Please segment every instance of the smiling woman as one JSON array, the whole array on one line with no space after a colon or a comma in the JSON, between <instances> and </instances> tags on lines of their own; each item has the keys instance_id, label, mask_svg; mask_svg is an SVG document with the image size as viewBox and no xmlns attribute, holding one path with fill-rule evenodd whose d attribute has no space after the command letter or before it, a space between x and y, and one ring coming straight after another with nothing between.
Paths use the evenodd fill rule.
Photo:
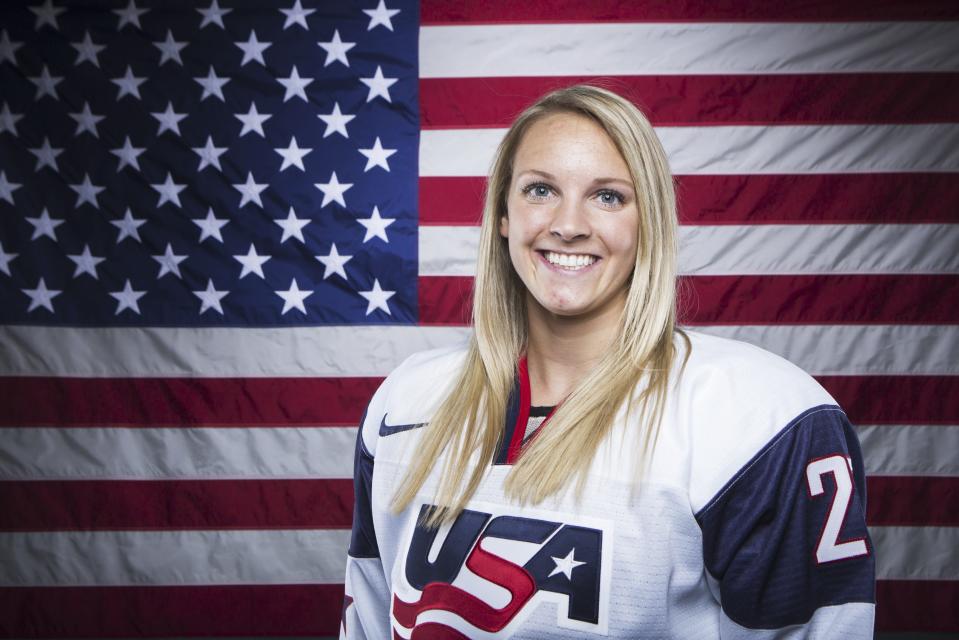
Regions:
<instances>
[{"instance_id":1,"label":"smiling woman","mask_svg":"<svg viewBox=\"0 0 959 640\"><path fill-rule=\"evenodd\" d=\"M645 116L632 103L602 88L575 86L546 95L518 116L499 146L488 181L475 282L472 340L466 349L417 353L390 375L373 397L358 435L355 464L356 499L342 635L359 638L622 637L762 638L819 636L865 638L872 637L874 561L864 519L864 472L858 442L844 413L817 383L790 363L749 345L680 330L676 325L677 216L672 178L662 146Z\"/></svg>"}]
</instances>

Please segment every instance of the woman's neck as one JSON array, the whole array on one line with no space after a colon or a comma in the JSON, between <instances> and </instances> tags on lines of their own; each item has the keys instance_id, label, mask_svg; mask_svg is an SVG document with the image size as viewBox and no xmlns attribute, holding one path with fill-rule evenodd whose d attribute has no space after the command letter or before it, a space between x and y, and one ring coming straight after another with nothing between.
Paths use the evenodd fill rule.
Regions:
<instances>
[{"instance_id":1,"label":"woman's neck","mask_svg":"<svg viewBox=\"0 0 959 640\"><path fill-rule=\"evenodd\" d=\"M563 400L572 390L600 361L620 329L622 306L614 304L587 316L559 316L548 312L532 300L528 300L529 333L526 356L531 388L531 398L533 406L554 406Z\"/></svg>"}]
</instances>

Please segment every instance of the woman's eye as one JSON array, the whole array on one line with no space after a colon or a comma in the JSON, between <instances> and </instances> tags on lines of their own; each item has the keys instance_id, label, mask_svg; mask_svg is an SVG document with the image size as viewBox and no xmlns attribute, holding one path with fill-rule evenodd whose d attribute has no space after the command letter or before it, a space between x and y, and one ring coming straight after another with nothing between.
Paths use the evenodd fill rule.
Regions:
<instances>
[{"instance_id":1,"label":"woman's eye","mask_svg":"<svg viewBox=\"0 0 959 640\"><path fill-rule=\"evenodd\" d=\"M621 206L624 202L624 197L616 191L605 190L598 193L597 196L600 202L605 206Z\"/></svg>"},{"instance_id":2,"label":"woman's eye","mask_svg":"<svg viewBox=\"0 0 959 640\"><path fill-rule=\"evenodd\" d=\"M544 199L550 196L553 190L547 185L543 184L534 184L526 187L523 190L525 194L534 198L535 199Z\"/></svg>"}]
</instances>

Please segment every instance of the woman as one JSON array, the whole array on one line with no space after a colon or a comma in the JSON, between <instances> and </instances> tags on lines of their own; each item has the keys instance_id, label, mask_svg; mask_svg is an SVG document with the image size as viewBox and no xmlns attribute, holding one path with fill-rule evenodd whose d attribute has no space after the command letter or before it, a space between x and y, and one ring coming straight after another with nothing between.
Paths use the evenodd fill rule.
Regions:
<instances>
[{"instance_id":1,"label":"woman","mask_svg":"<svg viewBox=\"0 0 959 640\"><path fill-rule=\"evenodd\" d=\"M439 638L546 637L689 638L872 637L874 563L864 521L864 474L858 443L844 414L820 386L792 364L752 346L677 329L675 305L677 225L672 181L664 151L645 117L629 101L602 89L580 85L546 95L517 118L498 149L488 183L474 293L474 336L467 349L432 351L412 356L387 378L370 403L357 439L355 516L347 570L343 636L353 638Z\"/></svg>"}]
</instances>

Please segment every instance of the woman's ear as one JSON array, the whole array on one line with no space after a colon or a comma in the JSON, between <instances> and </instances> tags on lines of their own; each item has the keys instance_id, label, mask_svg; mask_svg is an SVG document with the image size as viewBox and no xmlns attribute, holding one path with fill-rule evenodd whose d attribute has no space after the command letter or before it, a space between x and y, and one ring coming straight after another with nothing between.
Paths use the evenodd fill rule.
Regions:
<instances>
[{"instance_id":1,"label":"woman's ear","mask_svg":"<svg viewBox=\"0 0 959 640\"><path fill-rule=\"evenodd\" d=\"M500 235L505 238L508 238L509 222L507 215L500 218L499 231Z\"/></svg>"}]
</instances>

